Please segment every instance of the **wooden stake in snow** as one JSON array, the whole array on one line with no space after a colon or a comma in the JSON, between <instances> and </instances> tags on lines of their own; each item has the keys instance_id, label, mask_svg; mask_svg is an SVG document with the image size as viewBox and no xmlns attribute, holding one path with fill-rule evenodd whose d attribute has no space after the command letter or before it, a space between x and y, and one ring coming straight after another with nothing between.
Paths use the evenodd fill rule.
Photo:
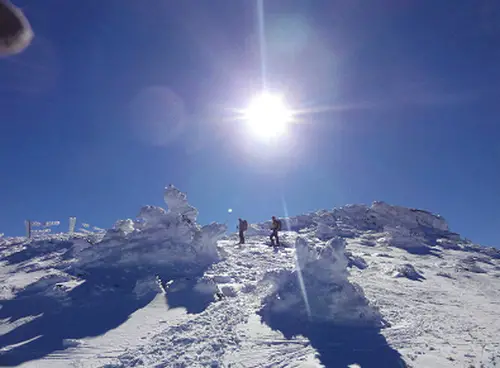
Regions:
<instances>
[{"instance_id":1,"label":"wooden stake in snow","mask_svg":"<svg viewBox=\"0 0 500 368\"><path fill-rule=\"evenodd\" d=\"M26 237L29 239L31 239L31 221L29 220L25 220L26 233Z\"/></svg>"},{"instance_id":2,"label":"wooden stake in snow","mask_svg":"<svg viewBox=\"0 0 500 368\"><path fill-rule=\"evenodd\" d=\"M75 229L76 223L76 217L73 217L73 216L69 218L69 234L73 234Z\"/></svg>"}]
</instances>

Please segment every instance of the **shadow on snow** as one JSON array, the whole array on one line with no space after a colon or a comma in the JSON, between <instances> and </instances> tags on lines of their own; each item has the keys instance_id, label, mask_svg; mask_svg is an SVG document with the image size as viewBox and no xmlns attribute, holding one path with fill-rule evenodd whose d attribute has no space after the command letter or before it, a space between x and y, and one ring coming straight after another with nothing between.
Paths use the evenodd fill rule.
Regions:
<instances>
[{"instance_id":1,"label":"shadow on snow","mask_svg":"<svg viewBox=\"0 0 500 368\"><path fill-rule=\"evenodd\" d=\"M441 250L437 248L424 245L423 245L419 247L413 247L403 248L405 247L400 248L411 254L416 255L422 255L420 256L429 255L434 256L440 258L442 258Z\"/></svg>"},{"instance_id":2,"label":"shadow on snow","mask_svg":"<svg viewBox=\"0 0 500 368\"><path fill-rule=\"evenodd\" d=\"M384 336L380 334L380 329L372 327L368 328L364 327L338 326L332 323L320 322L313 322L299 319L295 314L284 312L274 312L264 306L258 313L261 317L262 321L268 325L271 329L280 331L288 340L299 334L308 338L312 347L316 349L319 355L319 359L324 366L328 368L333 367L337 368L349 366L356 363L363 368L398 368L406 366L399 353L389 346Z\"/></svg>"},{"instance_id":3,"label":"shadow on snow","mask_svg":"<svg viewBox=\"0 0 500 368\"><path fill-rule=\"evenodd\" d=\"M74 246L74 243L69 241L52 241L45 241L35 242L29 244L23 249L19 251L2 258L9 263L7 264L13 265L46 257L53 257L57 255L63 255Z\"/></svg>"},{"instance_id":4,"label":"shadow on snow","mask_svg":"<svg viewBox=\"0 0 500 368\"><path fill-rule=\"evenodd\" d=\"M137 281L157 274L164 280L176 280L182 278L180 272L172 271L168 273L162 272L166 266L156 269L152 267L138 268L117 268L109 266L101 268L86 268L84 277L86 281L59 298L56 293L48 296L46 286L42 280L28 287L11 300L0 300L0 319L8 318L10 323L29 316L40 316L0 336L0 366L15 366L31 360L39 359L55 351L67 348L64 343L64 339L78 339L99 336L119 326L127 320L132 313L144 307L152 301L158 292L152 288L146 288L142 294L137 295L134 290ZM210 304L211 300L196 297L194 287L197 278L204 272L200 269L181 290L169 290L167 294L170 308L184 307L191 313L200 312ZM2 352L6 347L14 344L18 345L7 351ZM57 285L53 285L52 290L57 289Z\"/></svg>"},{"instance_id":5,"label":"shadow on snow","mask_svg":"<svg viewBox=\"0 0 500 368\"><path fill-rule=\"evenodd\" d=\"M214 293L216 292L215 287L212 291L205 292L197 291L196 286L198 281L198 277L190 277L188 278L183 278L175 280L171 287L167 287L165 299L168 307L172 309L181 307L185 307L187 314L198 314L205 310L214 300Z\"/></svg>"}]
</instances>

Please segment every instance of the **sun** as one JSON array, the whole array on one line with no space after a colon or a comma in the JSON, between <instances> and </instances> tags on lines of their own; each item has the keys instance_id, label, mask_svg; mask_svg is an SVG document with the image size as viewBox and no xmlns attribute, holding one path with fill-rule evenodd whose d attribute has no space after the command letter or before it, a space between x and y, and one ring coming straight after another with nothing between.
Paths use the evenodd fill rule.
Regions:
<instances>
[{"instance_id":1,"label":"sun","mask_svg":"<svg viewBox=\"0 0 500 368\"><path fill-rule=\"evenodd\" d=\"M257 96L252 100L247 109L243 110L243 117L251 131L259 137L263 139L274 138L284 135L286 132L289 124L293 119L293 113L286 105L282 97L277 95L271 94L266 92Z\"/></svg>"}]
</instances>

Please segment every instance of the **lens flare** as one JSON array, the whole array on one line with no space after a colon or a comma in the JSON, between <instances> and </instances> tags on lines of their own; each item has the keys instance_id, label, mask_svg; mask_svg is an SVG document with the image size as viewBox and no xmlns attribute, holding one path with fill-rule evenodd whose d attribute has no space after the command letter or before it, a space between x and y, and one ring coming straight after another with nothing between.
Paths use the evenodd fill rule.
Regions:
<instances>
[{"instance_id":1,"label":"lens flare","mask_svg":"<svg viewBox=\"0 0 500 368\"><path fill-rule=\"evenodd\" d=\"M267 93L263 93L254 99L246 110L244 110L244 119L247 123L249 128L258 136L262 138L272 138L280 136L286 133L288 125L293 120L293 113L286 105L281 96L279 96Z\"/></svg>"}]
</instances>

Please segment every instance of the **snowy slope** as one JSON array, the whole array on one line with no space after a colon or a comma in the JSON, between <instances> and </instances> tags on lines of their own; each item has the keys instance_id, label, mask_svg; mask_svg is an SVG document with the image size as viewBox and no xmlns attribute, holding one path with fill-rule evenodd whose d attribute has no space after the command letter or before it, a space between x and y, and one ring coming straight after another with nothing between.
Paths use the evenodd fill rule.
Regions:
<instances>
[{"instance_id":1,"label":"snowy slope","mask_svg":"<svg viewBox=\"0 0 500 368\"><path fill-rule=\"evenodd\" d=\"M170 185L164 193L168 211L157 207L143 207L137 218L118 221L113 228L97 237L82 233L49 235L31 241L21 238L0 238L0 366L47 367L348 367L494 367L500 365L500 250L473 245L449 230L445 219L428 212L375 202L372 206L354 205L285 219L282 237L284 247L276 249L267 245L269 223L252 224L247 234L247 245L236 245L236 235L225 236L225 225L213 224L202 227L196 224L197 210L188 203L185 194Z\"/></svg>"}]
</instances>

